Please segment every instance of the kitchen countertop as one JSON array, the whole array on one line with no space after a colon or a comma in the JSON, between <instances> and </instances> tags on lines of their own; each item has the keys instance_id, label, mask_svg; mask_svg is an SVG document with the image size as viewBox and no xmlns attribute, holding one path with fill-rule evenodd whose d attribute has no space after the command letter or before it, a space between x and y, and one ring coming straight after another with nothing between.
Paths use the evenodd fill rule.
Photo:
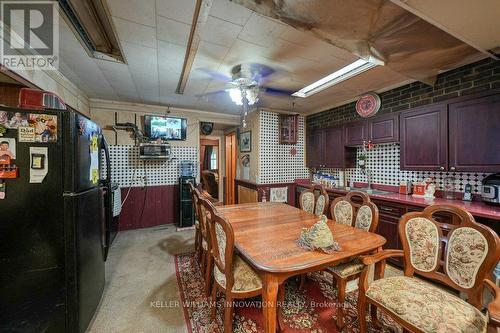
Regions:
<instances>
[{"instance_id":1,"label":"kitchen countertop","mask_svg":"<svg viewBox=\"0 0 500 333\"><path fill-rule=\"evenodd\" d=\"M474 216L482 217L500 221L500 206L492 206L479 201L468 202L460 200L451 200L440 198L431 199L396 193L389 193L385 194L369 194L370 198L383 201L386 201L415 206L426 207L430 205L441 204L449 204L457 206L470 212ZM324 188L329 192L341 194L347 194L346 190L335 188ZM309 181L295 181L297 186L309 187L313 184Z\"/></svg>"}]
</instances>

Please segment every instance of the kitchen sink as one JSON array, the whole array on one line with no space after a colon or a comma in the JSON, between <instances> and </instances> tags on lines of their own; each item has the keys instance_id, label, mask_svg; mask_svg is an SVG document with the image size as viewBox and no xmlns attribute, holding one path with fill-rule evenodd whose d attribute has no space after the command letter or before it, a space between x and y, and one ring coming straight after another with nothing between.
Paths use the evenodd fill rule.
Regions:
<instances>
[{"instance_id":1,"label":"kitchen sink","mask_svg":"<svg viewBox=\"0 0 500 333\"><path fill-rule=\"evenodd\" d=\"M376 194L374 195L381 194L390 194L391 192L374 189L362 188L353 188L343 187L339 187L337 188L348 192L357 191L364 192L368 194Z\"/></svg>"}]
</instances>

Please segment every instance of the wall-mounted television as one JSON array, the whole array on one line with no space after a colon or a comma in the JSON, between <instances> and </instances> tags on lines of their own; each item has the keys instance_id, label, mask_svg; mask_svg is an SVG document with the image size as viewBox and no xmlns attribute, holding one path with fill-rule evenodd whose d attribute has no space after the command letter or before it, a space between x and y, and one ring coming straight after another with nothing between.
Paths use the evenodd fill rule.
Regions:
<instances>
[{"instance_id":1,"label":"wall-mounted television","mask_svg":"<svg viewBox=\"0 0 500 333\"><path fill-rule=\"evenodd\" d=\"M171 117L151 115L146 115L144 118L144 131L146 136L153 140L161 139L164 140L186 140L187 130L187 120L184 118Z\"/></svg>"}]
</instances>

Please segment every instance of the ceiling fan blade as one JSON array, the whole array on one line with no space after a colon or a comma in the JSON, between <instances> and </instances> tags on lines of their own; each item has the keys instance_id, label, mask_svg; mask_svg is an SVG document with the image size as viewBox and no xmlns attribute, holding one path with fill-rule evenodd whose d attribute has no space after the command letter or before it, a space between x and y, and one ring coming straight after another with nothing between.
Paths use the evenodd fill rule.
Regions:
<instances>
[{"instance_id":1,"label":"ceiling fan blade","mask_svg":"<svg viewBox=\"0 0 500 333\"><path fill-rule=\"evenodd\" d=\"M219 90L217 91L209 92L202 94L194 95L197 97L205 97L217 95L222 94L226 94L227 96L227 92L224 90Z\"/></svg>"},{"instance_id":2,"label":"ceiling fan blade","mask_svg":"<svg viewBox=\"0 0 500 333\"><path fill-rule=\"evenodd\" d=\"M261 91L267 94L272 95L286 97L291 97L291 95L296 91L284 90L284 89L261 86Z\"/></svg>"},{"instance_id":3,"label":"ceiling fan blade","mask_svg":"<svg viewBox=\"0 0 500 333\"><path fill-rule=\"evenodd\" d=\"M230 77L221 73L217 72L204 68L197 68L196 70L209 76L216 80L224 82L228 82L232 80Z\"/></svg>"}]
</instances>

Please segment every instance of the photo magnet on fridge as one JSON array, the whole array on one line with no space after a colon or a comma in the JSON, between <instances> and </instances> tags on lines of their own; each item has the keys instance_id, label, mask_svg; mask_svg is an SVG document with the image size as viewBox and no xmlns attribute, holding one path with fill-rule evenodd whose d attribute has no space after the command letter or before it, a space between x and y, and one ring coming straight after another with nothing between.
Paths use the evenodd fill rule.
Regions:
<instances>
[{"instance_id":1,"label":"photo magnet on fridge","mask_svg":"<svg viewBox=\"0 0 500 333\"><path fill-rule=\"evenodd\" d=\"M57 115L39 114L29 114L29 120L30 124L35 128L35 142L57 142L57 130L58 126L57 121Z\"/></svg>"},{"instance_id":2,"label":"photo magnet on fridge","mask_svg":"<svg viewBox=\"0 0 500 333\"><path fill-rule=\"evenodd\" d=\"M10 160L16 159L16 140L13 138L7 138L3 137L1 138L0 139L0 164L10 164ZM6 163L2 163L2 161L4 162Z\"/></svg>"}]
</instances>

